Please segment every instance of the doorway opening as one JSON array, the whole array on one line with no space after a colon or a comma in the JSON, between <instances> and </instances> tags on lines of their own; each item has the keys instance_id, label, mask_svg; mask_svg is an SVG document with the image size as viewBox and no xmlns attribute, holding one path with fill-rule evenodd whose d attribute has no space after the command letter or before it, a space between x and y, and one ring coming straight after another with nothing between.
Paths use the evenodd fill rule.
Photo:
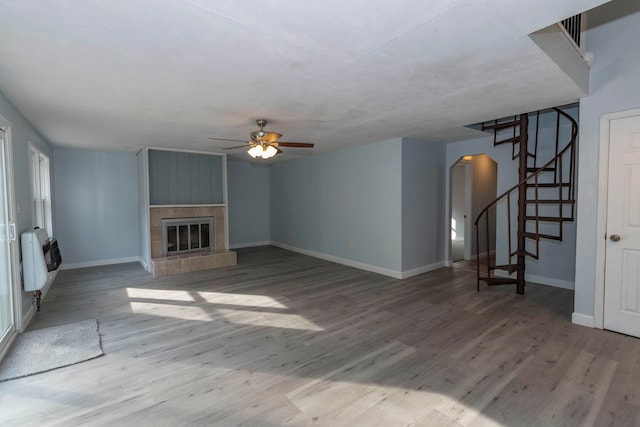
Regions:
<instances>
[{"instance_id":1,"label":"doorway opening","mask_svg":"<svg viewBox=\"0 0 640 427\"><path fill-rule=\"evenodd\" d=\"M17 266L17 256L16 229L15 220L16 216L14 204L11 139L10 123L0 115L0 359L1 361L21 327L21 294L17 285L19 281L19 270Z\"/></svg>"},{"instance_id":2,"label":"doorway opening","mask_svg":"<svg viewBox=\"0 0 640 427\"><path fill-rule=\"evenodd\" d=\"M640 338L640 300L637 296L640 289L640 278L637 272L640 268L640 208L639 186L640 168L640 110L636 109L603 115L600 121L600 190L598 194L598 217L596 235L607 239L597 239L596 254L596 277L594 303L594 317L590 325L587 317L574 312L573 319L574 323L597 327L622 333Z\"/></svg>"},{"instance_id":3,"label":"doorway opening","mask_svg":"<svg viewBox=\"0 0 640 427\"><path fill-rule=\"evenodd\" d=\"M476 240L474 222L476 217L482 209L495 199L497 195L497 163L491 158L485 154L476 154L474 155L466 155L458 159L450 168L450 202L449 229L450 261L454 262L475 260L477 256ZM489 237L495 250L495 214L492 219L493 223L490 229L493 234Z\"/></svg>"}]
</instances>

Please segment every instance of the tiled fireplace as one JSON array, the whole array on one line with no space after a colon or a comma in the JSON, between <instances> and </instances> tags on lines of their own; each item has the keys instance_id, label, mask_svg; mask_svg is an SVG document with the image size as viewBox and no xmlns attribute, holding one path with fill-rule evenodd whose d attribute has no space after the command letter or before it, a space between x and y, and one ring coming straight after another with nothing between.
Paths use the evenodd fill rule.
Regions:
<instances>
[{"instance_id":1,"label":"tiled fireplace","mask_svg":"<svg viewBox=\"0 0 640 427\"><path fill-rule=\"evenodd\" d=\"M150 207L151 269L154 277L164 276L233 265L237 264L236 253L225 249L225 237L226 229L225 210L224 206L199 206L195 207ZM197 248L193 250L184 250L184 237L181 246L183 250L173 253L164 246L167 239L166 233L163 237L163 220L174 219L179 219L178 224L189 223L188 218L195 218L194 223L200 223L200 228L204 227L200 218L211 218L213 232L212 247L200 248L200 241L197 246L192 243L193 237L189 237L190 248ZM175 223L168 220L169 224Z\"/></svg>"}]
</instances>

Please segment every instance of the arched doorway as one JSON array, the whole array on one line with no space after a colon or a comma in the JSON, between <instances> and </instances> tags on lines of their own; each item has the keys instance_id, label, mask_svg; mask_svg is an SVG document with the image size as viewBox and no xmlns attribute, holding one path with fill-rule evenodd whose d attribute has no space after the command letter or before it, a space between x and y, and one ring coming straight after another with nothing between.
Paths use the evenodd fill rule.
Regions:
<instances>
[{"instance_id":1,"label":"arched doorway","mask_svg":"<svg viewBox=\"0 0 640 427\"><path fill-rule=\"evenodd\" d=\"M450 167L450 210L449 221L450 261L473 260L477 255L475 236L474 222L480 211L497 197L497 163L490 157L485 154L464 155ZM491 230L491 245L495 250L495 216L493 216Z\"/></svg>"}]
</instances>

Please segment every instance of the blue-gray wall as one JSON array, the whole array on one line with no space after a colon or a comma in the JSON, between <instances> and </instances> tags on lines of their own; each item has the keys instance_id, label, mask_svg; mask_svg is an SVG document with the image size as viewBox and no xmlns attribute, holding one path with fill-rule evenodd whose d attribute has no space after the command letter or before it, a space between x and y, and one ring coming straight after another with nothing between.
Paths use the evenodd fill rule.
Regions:
<instances>
[{"instance_id":1,"label":"blue-gray wall","mask_svg":"<svg viewBox=\"0 0 640 427\"><path fill-rule=\"evenodd\" d=\"M640 108L640 52L638 48L640 21L640 3L617 1L602 6L588 16L587 23L590 27L585 36L588 51L593 53L590 81L591 95L580 100L580 141L578 167L579 174L578 187L578 219L577 228L578 234L577 247L581 249L576 253L576 275L575 312L587 316L594 316L594 305L596 274L596 231L598 208L598 189L600 174L599 152L600 148L600 117L604 114Z\"/></svg>"},{"instance_id":2,"label":"blue-gray wall","mask_svg":"<svg viewBox=\"0 0 640 427\"><path fill-rule=\"evenodd\" d=\"M28 143L30 142L42 152L49 157L52 175L55 168L53 160L53 150L49 144L31 125L4 95L0 94L0 114L11 123L11 133L13 157L14 187L15 200L18 205L16 223L18 232L33 228L32 215L32 207L30 173L30 156Z\"/></svg>"},{"instance_id":3,"label":"blue-gray wall","mask_svg":"<svg viewBox=\"0 0 640 427\"><path fill-rule=\"evenodd\" d=\"M56 232L65 265L98 263L113 260L125 260L139 257L141 252L139 243L138 188L137 161L134 153L88 151L67 149L55 149L54 154L54 162L57 166L54 174L54 193L56 201L55 218Z\"/></svg>"},{"instance_id":4,"label":"blue-gray wall","mask_svg":"<svg viewBox=\"0 0 640 427\"><path fill-rule=\"evenodd\" d=\"M402 143L402 201L401 205L402 215L402 270L407 271L430 266L444 261L444 241L442 236L446 229L444 196L446 148L444 144L421 141L403 138Z\"/></svg>"},{"instance_id":5,"label":"blue-gray wall","mask_svg":"<svg viewBox=\"0 0 640 427\"><path fill-rule=\"evenodd\" d=\"M52 154L52 149L48 142L40 135L4 95L0 93L0 114L11 123L11 134L13 166L14 195L17 213L16 222L16 227L18 234L33 227L31 183L30 178L30 164L29 141L50 158L50 171L53 175L54 165ZM22 314L26 314L34 303L31 292L22 292ZM55 222L55 212L52 212L52 218ZM51 176L51 182L53 187L53 177ZM54 225L54 235L56 230Z\"/></svg>"},{"instance_id":6,"label":"blue-gray wall","mask_svg":"<svg viewBox=\"0 0 640 427\"><path fill-rule=\"evenodd\" d=\"M269 167L243 162L227 161L228 214L229 240L231 247L244 246L254 244L263 244L270 241L270 220L269 197L270 180Z\"/></svg>"},{"instance_id":7,"label":"blue-gray wall","mask_svg":"<svg viewBox=\"0 0 640 427\"><path fill-rule=\"evenodd\" d=\"M399 138L349 149L278 163L271 167L270 186L271 240L297 248L356 262L397 273L402 270L401 196L402 190L402 143Z\"/></svg>"}]
</instances>

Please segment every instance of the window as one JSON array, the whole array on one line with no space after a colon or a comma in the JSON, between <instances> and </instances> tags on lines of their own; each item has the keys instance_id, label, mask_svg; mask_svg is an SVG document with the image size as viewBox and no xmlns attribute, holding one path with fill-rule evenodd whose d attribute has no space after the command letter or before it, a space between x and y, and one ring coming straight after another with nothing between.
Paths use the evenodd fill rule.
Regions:
<instances>
[{"instance_id":1,"label":"window","mask_svg":"<svg viewBox=\"0 0 640 427\"><path fill-rule=\"evenodd\" d=\"M31 169L31 180L33 208L32 213L34 227L39 227L47 230L49 236L53 236L51 208L50 173L49 162L49 158L30 143Z\"/></svg>"}]
</instances>

